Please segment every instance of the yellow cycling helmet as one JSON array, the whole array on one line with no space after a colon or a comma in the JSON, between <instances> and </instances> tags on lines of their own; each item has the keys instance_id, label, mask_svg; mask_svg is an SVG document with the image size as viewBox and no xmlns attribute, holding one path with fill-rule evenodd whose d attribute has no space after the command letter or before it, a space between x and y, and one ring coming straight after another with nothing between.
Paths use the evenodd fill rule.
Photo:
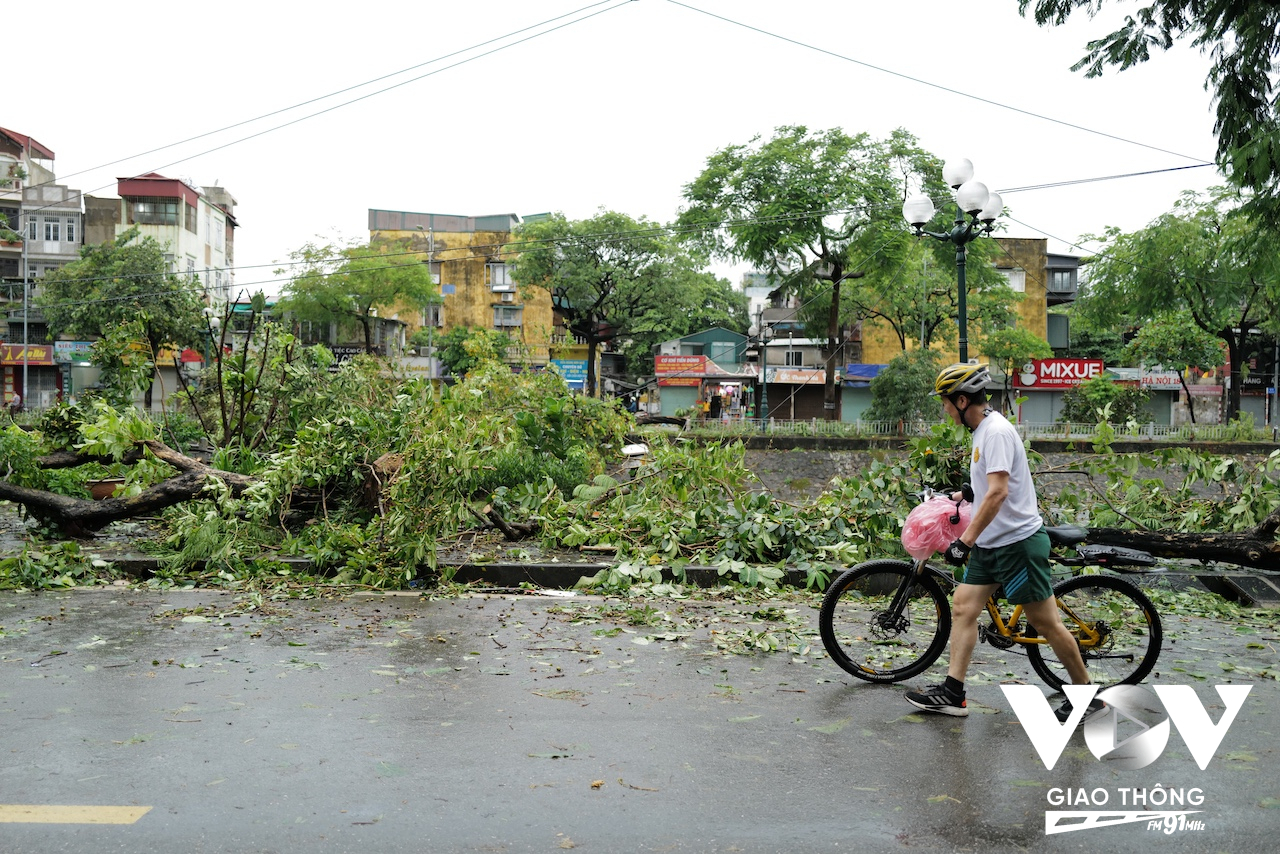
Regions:
<instances>
[{"instance_id":1,"label":"yellow cycling helmet","mask_svg":"<svg viewBox=\"0 0 1280 854\"><path fill-rule=\"evenodd\" d=\"M971 394L984 391L991 379L987 364L972 364L958 363L943 369L936 377L933 395L948 397L959 394Z\"/></svg>"}]
</instances>

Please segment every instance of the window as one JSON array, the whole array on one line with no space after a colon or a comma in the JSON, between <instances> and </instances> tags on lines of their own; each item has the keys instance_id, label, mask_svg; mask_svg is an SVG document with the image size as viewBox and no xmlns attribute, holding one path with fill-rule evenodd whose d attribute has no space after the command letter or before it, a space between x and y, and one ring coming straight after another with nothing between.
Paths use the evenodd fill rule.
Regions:
<instances>
[{"instance_id":1,"label":"window","mask_svg":"<svg viewBox=\"0 0 1280 854\"><path fill-rule=\"evenodd\" d=\"M1005 276L1007 285L1014 291L1020 293L1025 293L1025 283L1026 275L1025 270L1018 268L1004 268L997 271Z\"/></svg>"},{"instance_id":2,"label":"window","mask_svg":"<svg viewBox=\"0 0 1280 854\"><path fill-rule=\"evenodd\" d=\"M186 271L188 276L193 280L197 279L196 268L196 260L188 255L186 258Z\"/></svg>"},{"instance_id":3,"label":"window","mask_svg":"<svg viewBox=\"0 0 1280 854\"><path fill-rule=\"evenodd\" d=\"M184 204L185 212L184 228L194 234L198 234L198 218L197 209L193 206L189 204Z\"/></svg>"},{"instance_id":4,"label":"window","mask_svg":"<svg viewBox=\"0 0 1280 854\"><path fill-rule=\"evenodd\" d=\"M171 225L178 225L180 200L167 198L137 198L132 200L131 206L132 210L130 224Z\"/></svg>"},{"instance_id":5,"label":"window","mask_svg":"<svg viewBox=\"0 0 1280 854\"><path fill-rule=\"evenodd\" d=\"M1050 270L1050 291L1058 293L1069 293L1076 291L1076 271L1072 270Z\"/></svg>"},{"instance_id":6,"label":"window","mask_svg":"<svg viewBox=\"0 0 1280 854\"><path fill-rule=\"evenodd\" d=\"M56 218L44 218L44 240L56 242L61 241L61 221Z\"/></svg>"},{"instance_id":7,"label":"window","mask_svg":"<svg viewBox=\"0 0 1280 854\"><path fill-rule=\"evenodd\" d=\"M438 328L442 326L442 306L439 304L434 304L426 307L423 312L423 326L428 327L434 327Z\"/></svg>"},{"instance_id":8,"label":"window","mask_svg":"<svg viewBox=\"0 0 1280 854\"><path fill-rule=\"evenodd\" d=\"M487 263L486 268L488 283L492 291L498 292L514 290L514 284L511 278L509 265L502 263Z\"/></svg>"},{"instance_id":9,"label":"window","mask_svg":"<svg viewBox=\"0 0 1280 854\"><path fill-rule=\"evenodd\" d=\"M795 350L787 350L785 353L785 366L790 367L804 367L803 351Z\"/></svg>"},{"instance_id":10,"label":"window","mask_svg":"<svg viewBox=\"0 0 1280 854\"><path fill-rule=\"evenodd\" d=\"M171 274L176 272L176 262L175 258L172 254L164 253L163 258L166 272Z\"/></svg>"},{"instance_id":11,"label":"window","mask_svg":"<svg viewBox=\"0 0 1280 854\"><path fill-rule=\"evenodd\" d=\"M494 306L494 328L501 329L513 327L520 327L522 324L522 307L498 305L500 306Z\"/></svg>"},{"instance_id":12,"label":"window","mask_svg":"<svg viewBox=\"0 0 1280 854\"><path fill-rule=\"evenodd\" d=\"M67 242L75 243L76 239L76 233L77 219L74 217L67 217L65 220L65 238Z\"/></svg>"},{"instance_id":13,"label":"window","mask_svg":"<svg viewBox=\"0 0 1280 854\"><path fill-rule=\"evenodd\" d=\"M34 241L38 239L38 227L37 220L29 216L27 217L27 239Z\"/></svg>"}]
</instances>

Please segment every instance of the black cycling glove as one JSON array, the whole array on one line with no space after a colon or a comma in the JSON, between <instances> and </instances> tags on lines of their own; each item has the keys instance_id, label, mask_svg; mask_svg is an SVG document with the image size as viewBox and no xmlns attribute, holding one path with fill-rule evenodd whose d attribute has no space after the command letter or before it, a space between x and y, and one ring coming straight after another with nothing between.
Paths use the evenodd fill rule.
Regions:
<instances>
[{"instance_id":1,"label":"black cycling glove","mask_svg":"<svg viewBox=\"0 0 1280 854\"><path fill-rule=\"evenodd\" d=\"M966 562L972 548L960 539L956 539L950 545L943 554L945 561L954 566L963 566Z\"/></svg>"}]
</instances>

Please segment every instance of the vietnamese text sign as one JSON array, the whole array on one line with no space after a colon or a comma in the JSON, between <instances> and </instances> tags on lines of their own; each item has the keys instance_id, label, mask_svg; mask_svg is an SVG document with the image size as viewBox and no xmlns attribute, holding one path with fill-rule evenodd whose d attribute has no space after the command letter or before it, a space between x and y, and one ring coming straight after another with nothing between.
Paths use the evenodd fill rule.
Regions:
<instances>
[{"instance_id":1,"label":"vietnamese text sign","mask_svg":"<svg viewBox=\"0 0 1280 854\"><path fill-rule=\"evenodd\" d=\"M30 364L53 365L53 352L52 347L45 345L1 344L0 349L0 362L11 365L25 363Z\"/></svg>"}]
</instances>

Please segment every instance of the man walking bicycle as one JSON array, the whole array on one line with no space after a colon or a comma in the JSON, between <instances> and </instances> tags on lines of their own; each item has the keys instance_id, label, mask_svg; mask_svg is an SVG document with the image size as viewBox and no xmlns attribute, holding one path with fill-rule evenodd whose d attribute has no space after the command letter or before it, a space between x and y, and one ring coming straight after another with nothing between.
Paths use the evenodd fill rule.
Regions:
<instances>
[{"instance_id":1,"label":"man walking bicycle","mask_svg":"<svg viewBox=\"0 0 1280 854\"><path fill-rule=\"evenodd\" d=\"M1001 586L1010 604L1021 604L1030 624L1045 638L1067 670L1073 685L1091 681L1075 640L1061 620L1051 588L1049 561L1050 543L1038 511L1037 498L1021 436L1007 419L987 405L986 388L991 378L985 364L956 364L942 370L935 381L934 395L941 398L945 415L972 432L970 479L974 508L969 525L943 554L948 563L964 569L952 599L952 622L948 674L943 684L905 695L908 702L922 710L954 716L968 716L964 680L978 636L978 621L990 596ZM1067 721L1073 709L1069 699L1055 711L1059 721ZM1106 706L1094 698L1082 721Z\"/></svg>"}]
</instances>

